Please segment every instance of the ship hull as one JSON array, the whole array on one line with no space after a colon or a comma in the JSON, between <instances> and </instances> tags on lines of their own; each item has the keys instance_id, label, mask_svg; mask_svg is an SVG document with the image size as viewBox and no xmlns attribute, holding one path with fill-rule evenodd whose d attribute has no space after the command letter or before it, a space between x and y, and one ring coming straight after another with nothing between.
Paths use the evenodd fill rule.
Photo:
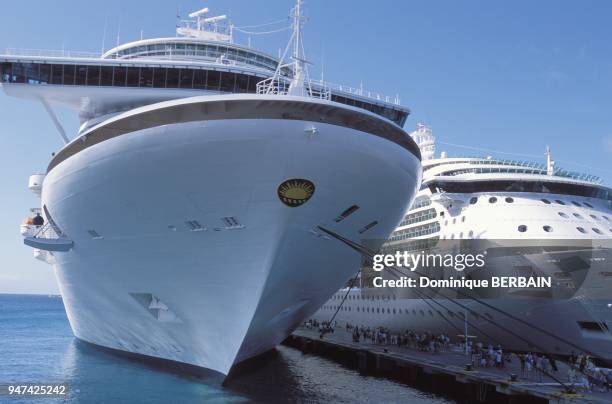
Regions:
<instances>
[{"instance_id":1,"label":"ship hull","mask_svg":"<svg viewBox=\"0 0 612 404\"><path fill-rule=\"evenodd\" d=\"M338 125L292 119L214 119L148 127L100 142L70 157L53 167L44 180L42 203L58 227L75 243L67 253L55 253L55 270L73 333L81 340L107 348L199 366L226 375L234 364L269 350L284 339L302 321L316 311L360 267L360 254L316 230L323 225L346 237L358 239L358 230L374 220L379 223L367 232L368 237L384 239L395 227L413 198L420 179L420 159L396 143L374 135ZM279 199L278 185L291 178L306 179L317 187L311 199L299 206L290 208ZM334 219L353 204L360 207L355 213L338 224Z\"/></svg>"}]
</instances>

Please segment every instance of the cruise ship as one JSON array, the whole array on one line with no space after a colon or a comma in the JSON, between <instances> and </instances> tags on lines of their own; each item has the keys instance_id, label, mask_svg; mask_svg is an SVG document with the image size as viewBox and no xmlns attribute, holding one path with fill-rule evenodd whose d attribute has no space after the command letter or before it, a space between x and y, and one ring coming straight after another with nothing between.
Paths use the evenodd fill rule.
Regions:
<instances>
[{"instance_id":1,"label":"cruise ship","mask_svg":"<svg viewBox=\"0 0 612 404\"><path fill-rule=\"evenodd\" d=\"M31 176L28 187L42 199L21 229L25 244L33 248L35 256L53 266L74 335L83 341L114 350L192 365L225 377L234 365L271 349L323 304L349 278L360 261L360 255L321 232L321 227L353 239L361 235L385 239L394 230L417 192L421 177L420 149L402 128L410 110L400 105L398 98L310 79L303 51L303 9L298 0L287 23L291 38L280 59L236 42L237 28L225 15L212 16L207 8L192 13L177 25L176 36L125 43L98 55L9 49L0 58L1 89L8 95L42 103L65 144L52 157L45 172ZM55 113L57 107L69 107L78 113L82 125L74 136L69 135Z\"/></svg>"},{"instance_id":2,"label":"cruise ship","mask_svg":"<svg viewBox=\"0 0 612 404\"><path fill-rule=\"evenodd\" d=\"M477 293L465 290L395 289L372 287L372 272L364 271L353 287L341 289L313 316L319 320L375 327L387 327L395 332L408 330L438 332L453 336L467 335L517 351L540 351L561 355L583 352L612 363L612 221L612 191L594 176L558 169L547 148L546 162L542 164L491 157L450 157L445 153L435 156L435 139L430 128L420 124L411 134L421 149L423 158L423 182L413 204L383 248L389 251L419 251L440 248L448 250L470 242L484 241L498 248L495 256L489 254L486 268L462 273L443 271L445 278L491 279L491 275L551 278L552 288L520 288L486 289ZM410 278L410 270L401 271Z\"/></svg>"}]
</instances>

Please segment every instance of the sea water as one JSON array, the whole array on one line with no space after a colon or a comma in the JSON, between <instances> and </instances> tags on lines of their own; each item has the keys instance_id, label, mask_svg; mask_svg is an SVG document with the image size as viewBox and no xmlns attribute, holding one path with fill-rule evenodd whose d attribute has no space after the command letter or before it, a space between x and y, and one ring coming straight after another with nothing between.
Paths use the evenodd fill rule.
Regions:
<instances>
[{"instance_id":1,"label":"sea water","mask_svg":"<svg viewBox=\"0 0 612 404\"><path fill-rule=\"evenodd\" d=\"M109 402L118 403L192 403L259 402L263 403L290 402L327 402L444 403L449 401L382 378L360 376L358 372L317 356L305 355L294 349L282 346L262 360L258 367L240 373L224 387L209 385L192 376L162 369L150 364L128 359L100 350L76 340L72 334L60 296L0 295L0 385L65 383L68 387L67 395L62 398L31 398L0 395L0 403L40 402L45 404L54 402L85 403Z\"/></svg>"}]
</instances>

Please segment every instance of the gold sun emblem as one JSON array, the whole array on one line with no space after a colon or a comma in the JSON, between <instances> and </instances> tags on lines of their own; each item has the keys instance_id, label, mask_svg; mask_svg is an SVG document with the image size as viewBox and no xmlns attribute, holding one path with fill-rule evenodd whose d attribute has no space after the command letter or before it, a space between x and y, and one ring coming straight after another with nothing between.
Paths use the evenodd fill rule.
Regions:
<instances>
[{"instance_id":1,"label":"gold sun emblem","mask_svg":"<svg viewBox=\"0 0 612 404\"><path fill-rule=\"evenodd\" d=\"M308 201L313 195L315 190L315 186L311 181L304 179L289 179L280 184L278 188L278 195L280 200L289 207L296 207L301 205Z\"/></svg>"}]
</instances>

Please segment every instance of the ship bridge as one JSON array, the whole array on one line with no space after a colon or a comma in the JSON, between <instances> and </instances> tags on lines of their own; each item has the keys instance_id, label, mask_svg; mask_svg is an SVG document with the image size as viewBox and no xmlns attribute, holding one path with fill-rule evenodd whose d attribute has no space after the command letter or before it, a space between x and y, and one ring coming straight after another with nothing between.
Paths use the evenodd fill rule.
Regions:
<instances>
[{"instance_id":1,"label":"ship bridge","mask_svg":"<svg viewBox=\"0 0 612 404\"><path fill-rule=\"evenodd\" d=\"M257 50L234 43L233 35L234 27L225 16L207 17L208 9L203 9L190 14L190 20L180 21L176 37L139 40L121 45L101 54L74 52L8 49L0 57L0 86L9 95L43 102L57 127L59 123L52 110L55 105L77 110L82 123L81 132L118 113L138 107L164 101L207 94L249 93L261 94L265 86L265 94L282 94L288 90L288 83L295 79L294 64L282 64L282 60ZM302 82L309 89L306 95L367 110L403 126L410 111L401 105L398 96L391 97L357 88L308 79ZM274 87L257 85L274 77ZM63 133L64 142L69 142Z\"/></svg>"}]
</instances>

